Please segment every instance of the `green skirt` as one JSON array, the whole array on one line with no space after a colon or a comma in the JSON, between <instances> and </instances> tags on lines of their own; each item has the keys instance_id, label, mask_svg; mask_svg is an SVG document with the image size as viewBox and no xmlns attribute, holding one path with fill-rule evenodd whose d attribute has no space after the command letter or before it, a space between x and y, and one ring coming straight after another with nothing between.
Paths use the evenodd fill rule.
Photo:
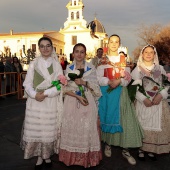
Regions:
<instances>
[{"instance_id":1,"label":"green skirt","mask_svg":"<svg viewBox=\"0 0 170 170\"><path fill-rule=\"evenodd\" d=\"M121 124L123 128L123 132L121 133L115 133L113 134L109 133L101 132L101 137L102 141L107 143L109 145L119 146L125 148L133 148L140 147L142 146L143 132L142 127L141 127L136 115L135 106L134 108L134 103L132 103L128 95L128 92L126 87L123 87L122 90L121 98L120 103L121 101L120 108L120 114Z\"/></svg>"}]
</instances>

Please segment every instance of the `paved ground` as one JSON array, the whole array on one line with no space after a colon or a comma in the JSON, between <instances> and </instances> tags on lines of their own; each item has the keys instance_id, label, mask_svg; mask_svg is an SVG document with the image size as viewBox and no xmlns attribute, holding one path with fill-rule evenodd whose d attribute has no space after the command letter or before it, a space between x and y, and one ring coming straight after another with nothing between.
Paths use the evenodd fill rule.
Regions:
<instances>
[{"instance_id":1,"label":"paved ground","mask_svg":"<svg viewBox=\"0 0 170 170\"><path fill-rule=\"evenodd\" d=\"M5 98L4 99L0 98L0 170L33 170L36 160L35 158L28 160L23 160L23 151L21 150L19 145L20 141L20 137L22 125L24 117L25 104L25 100L17 100L15 96ZM127 160L122 157L121 153L121 149L116 147L112 147L112 153L113 153L111 158L107 158L103 155L103 159L100 164L96 167L87 169L92 170L170 170L170 154L166 155L158 155L158 161L153 162L147 158L145 162L141 162L137 160L137 165L133 166L128 163ZM54 155L52 158L53 166L50 170L83 170L84 168L78 166L74 166L68 167L62 163L58 161L58 156ZM134 149L131 151L135 158L138 150Z\"/></svg>"}]
</instances>

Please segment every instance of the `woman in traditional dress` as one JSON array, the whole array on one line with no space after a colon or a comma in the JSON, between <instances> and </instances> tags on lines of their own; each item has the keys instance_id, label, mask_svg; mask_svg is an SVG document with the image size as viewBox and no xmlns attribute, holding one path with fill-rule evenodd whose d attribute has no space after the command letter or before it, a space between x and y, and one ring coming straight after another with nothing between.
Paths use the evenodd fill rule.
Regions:
<instances>
[{"instance_id":1,"label":"woman in traditional dress","mask_svg":"<svg viewBox=\"0 0 170 170\"><path fill-rule=\"evenodd\" d=\"M101 147L99 135L99 131L97 127L98 110L96 103L97 100L101 95L100 89L97 80L96 71L93 65L85 61L86 53L86 48L84 44L79 43L74 46L73 51L73 55L74 59L73 63L67 66L66 75L68 78L70 74L79 76L69 81L67 86L65 90L64 108L62 120L61 135L61 139L59 155L59 160L63 162L68 166L73 165L79 165L85 167L85 168L98 165L102 158L101 151Z\"/></svg>"},{"instance_id":2,"label":"woman in traditional dress","mask_svg":"<svg viewBox=\"0 0 170 170\"><path fill-rule=\"evenodd\" d=\"M145 156L144 152L146 151L148 156L152 160L156 160L156 154L169 153L170 151L170 109L168 105L167 99L168 95L168 86L164 83L168 82L166 72L163 67L159 63L157 54L155 46L148 45L143 48L141 52L137 63L137 67L133 71L131 75L134 81L132 85L140 84L140 88L138 88L136 95L136 109L138 118L144 130L144 135L143 144L139 151L138 156L139 160L145 160ZM170 76L169 79L170 82Z\"/></svg>"},{"instance_id":3,"label":"woman in traditional dress","mask_svg":"<svg viewBox=\"0 0 170 170\"><path fill-rule=\"evenodd\" d=\"M119 56L118 49L120 45L120 37L115 34L110 36L108 43L108 53L106 57L102 58L97 69L97 73L98 79L102 93L102 97L99 100L99 117L100 117L102 136L101 134L102 141L106 143L104 152L107 157L111 157L111 145L115 146L119 146L123 148L122 155L127 159L130 164L135 165L136 163L135 159L129 154L128 148L134 148L142 146L142 136L143 138L142 130L136 117L136 114L134 106L131 102L126 87L131 80L130 71L130 67L126 68L126 63L125 56Z\"/></svg>"},{"instance_id":4,"label":"woman in traditional dress","mask_svg":"<svg viewBox=\"0 0 170 170\"><path fill-rule=\"evenodd\" d=\"M36 169L41 169L43 164L43 159L46 166L51 166L50 156L58 152L58 146L60 122L61 118L62 108L62 93L60 96L60 91L56 87L52 87L52 81L56 81L59 75L63 75L63 72L57 56L53 48L51 39L45 37L39 38L38 44L40 52L40 56L38 56L35 60L30 63L25 80L23 84L27 97L25 117L23 132L22 145L23 150L24 148L24 159L28 159L37 155L38 159L35 168Z\"/></svg>"}]
</instances>

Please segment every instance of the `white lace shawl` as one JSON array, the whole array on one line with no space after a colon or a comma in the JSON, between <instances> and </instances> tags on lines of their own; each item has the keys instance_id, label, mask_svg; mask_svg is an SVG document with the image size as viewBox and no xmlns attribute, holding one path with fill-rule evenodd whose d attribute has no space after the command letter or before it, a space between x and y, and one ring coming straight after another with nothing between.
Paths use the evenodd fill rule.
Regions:
<instances>
[{"instance_id":1,"label":"white lace shawl","mask_svg":"<svg viewBox=\"0 0 170 170\"><path fill-rule=\"evenodd\" d=\"M87 62L85 62L85 68L84 66L85 73L84 73L82 78L84 81L88 81L88 87L90 88L86 89L85 88L85 93L90 91L95 98L95 100L99 100L97 99L102 95L100 90L100 86L99 86L97 78L96 71L95 67L91 64ZM65 92L70 91L76 92L74 91L78 90L78 86L72 81L68 81L68 84L66 88L65 87ZM77 70L74 68L76 68L76 64L74 61L73 63L67 66L66 73L66 77L68 77L68 73L73 72L73 70Z\"/></svg>"},{"instance_id":2,"label":"white lace shawl","mask_svg":"<svg viewBox=\"0 0 170 170\"><path fill-rule=\"evenodd\" d=\"M24 83L25 88L30 89L30 91L31 91L39 89L47 89L51 86L51 82L57 80L58 75L64 74L63 73L60 63L58 62L58 58L57 58L54 56L50 58L50 63L52 63L53 67L53 73L50 75L47 68L44 64L44 62L42 56L40 56L35 59L35 60L30 63L30 70L28 70L29 74L30 75L27 75L25 80ZM61 88L61 91L57 93L59 94L56 97L55 95L57 101L56 101L58 106L57 109L57 131L56 133L60 136L61 121L62 117L63 109L63 88ZM44 79L44 81L37 86L36 89L33 89L33 81L32 83L33 76L33 72L34 68ZM33 100L32 96L27 99ZM59 139L58 141L58 147L59 145Z\"/></svg>"}]
</instances>

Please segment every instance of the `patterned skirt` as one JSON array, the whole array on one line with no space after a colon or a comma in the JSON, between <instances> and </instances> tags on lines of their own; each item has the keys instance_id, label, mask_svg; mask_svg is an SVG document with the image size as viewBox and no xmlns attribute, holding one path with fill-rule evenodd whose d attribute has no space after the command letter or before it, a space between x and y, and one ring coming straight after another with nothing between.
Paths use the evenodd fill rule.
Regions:
<instances>
[{"instance_id":1,"label":"patterned skirt","mask_svg":"<svg viewBox=\"0 0 170 170\"><path fill-rule=\"evenodd\" d=\"M152 152L157 154L168 153L170 152L170 108L167 102L168 101L162 101L162 109L161 126L162 131L152 131L144 130L144 135L145 137L143 141L143 145L141 149L148 152Z\"/></svg>"},{"instance_id":2,"label":"patterned skirt","mask_svg":"<svg viewBox=\"0 0 170 170\"><path fill-rule=\"evenodd\" d=\"M136 113L134 105L131 101L128 95L128 92L126 87L122 87L122 90L120 98L120 123L123 129L123 132L110 133L102 132L102 133L101 137L103 142L105 142L109 145L118 146L125 148L133 148L140 147L142 146L143 132L143 131L138 120L136 116Z\"/></svg>"},{"instance_id":3,"label":"patterned skirt","mask_svg":"<svg viewBox=\"0 0 170 170\"><path fill-rule=\"evenodd\" d=\"M62 120L61 135L61 140L59 154L59 160L64 163L68 166L73 165L77 165L82 166L86 168L98 165L100 161L102 158L101 148L100 137L98 128L97 124L98 120L98 116L97 107L93 97L91 93L90 94L86 94L89 104L88 106L84 106L80 104L78 100L74 97L68 96L65 97L64 106L64 111Z\"/></svg>"}]
</instances>

